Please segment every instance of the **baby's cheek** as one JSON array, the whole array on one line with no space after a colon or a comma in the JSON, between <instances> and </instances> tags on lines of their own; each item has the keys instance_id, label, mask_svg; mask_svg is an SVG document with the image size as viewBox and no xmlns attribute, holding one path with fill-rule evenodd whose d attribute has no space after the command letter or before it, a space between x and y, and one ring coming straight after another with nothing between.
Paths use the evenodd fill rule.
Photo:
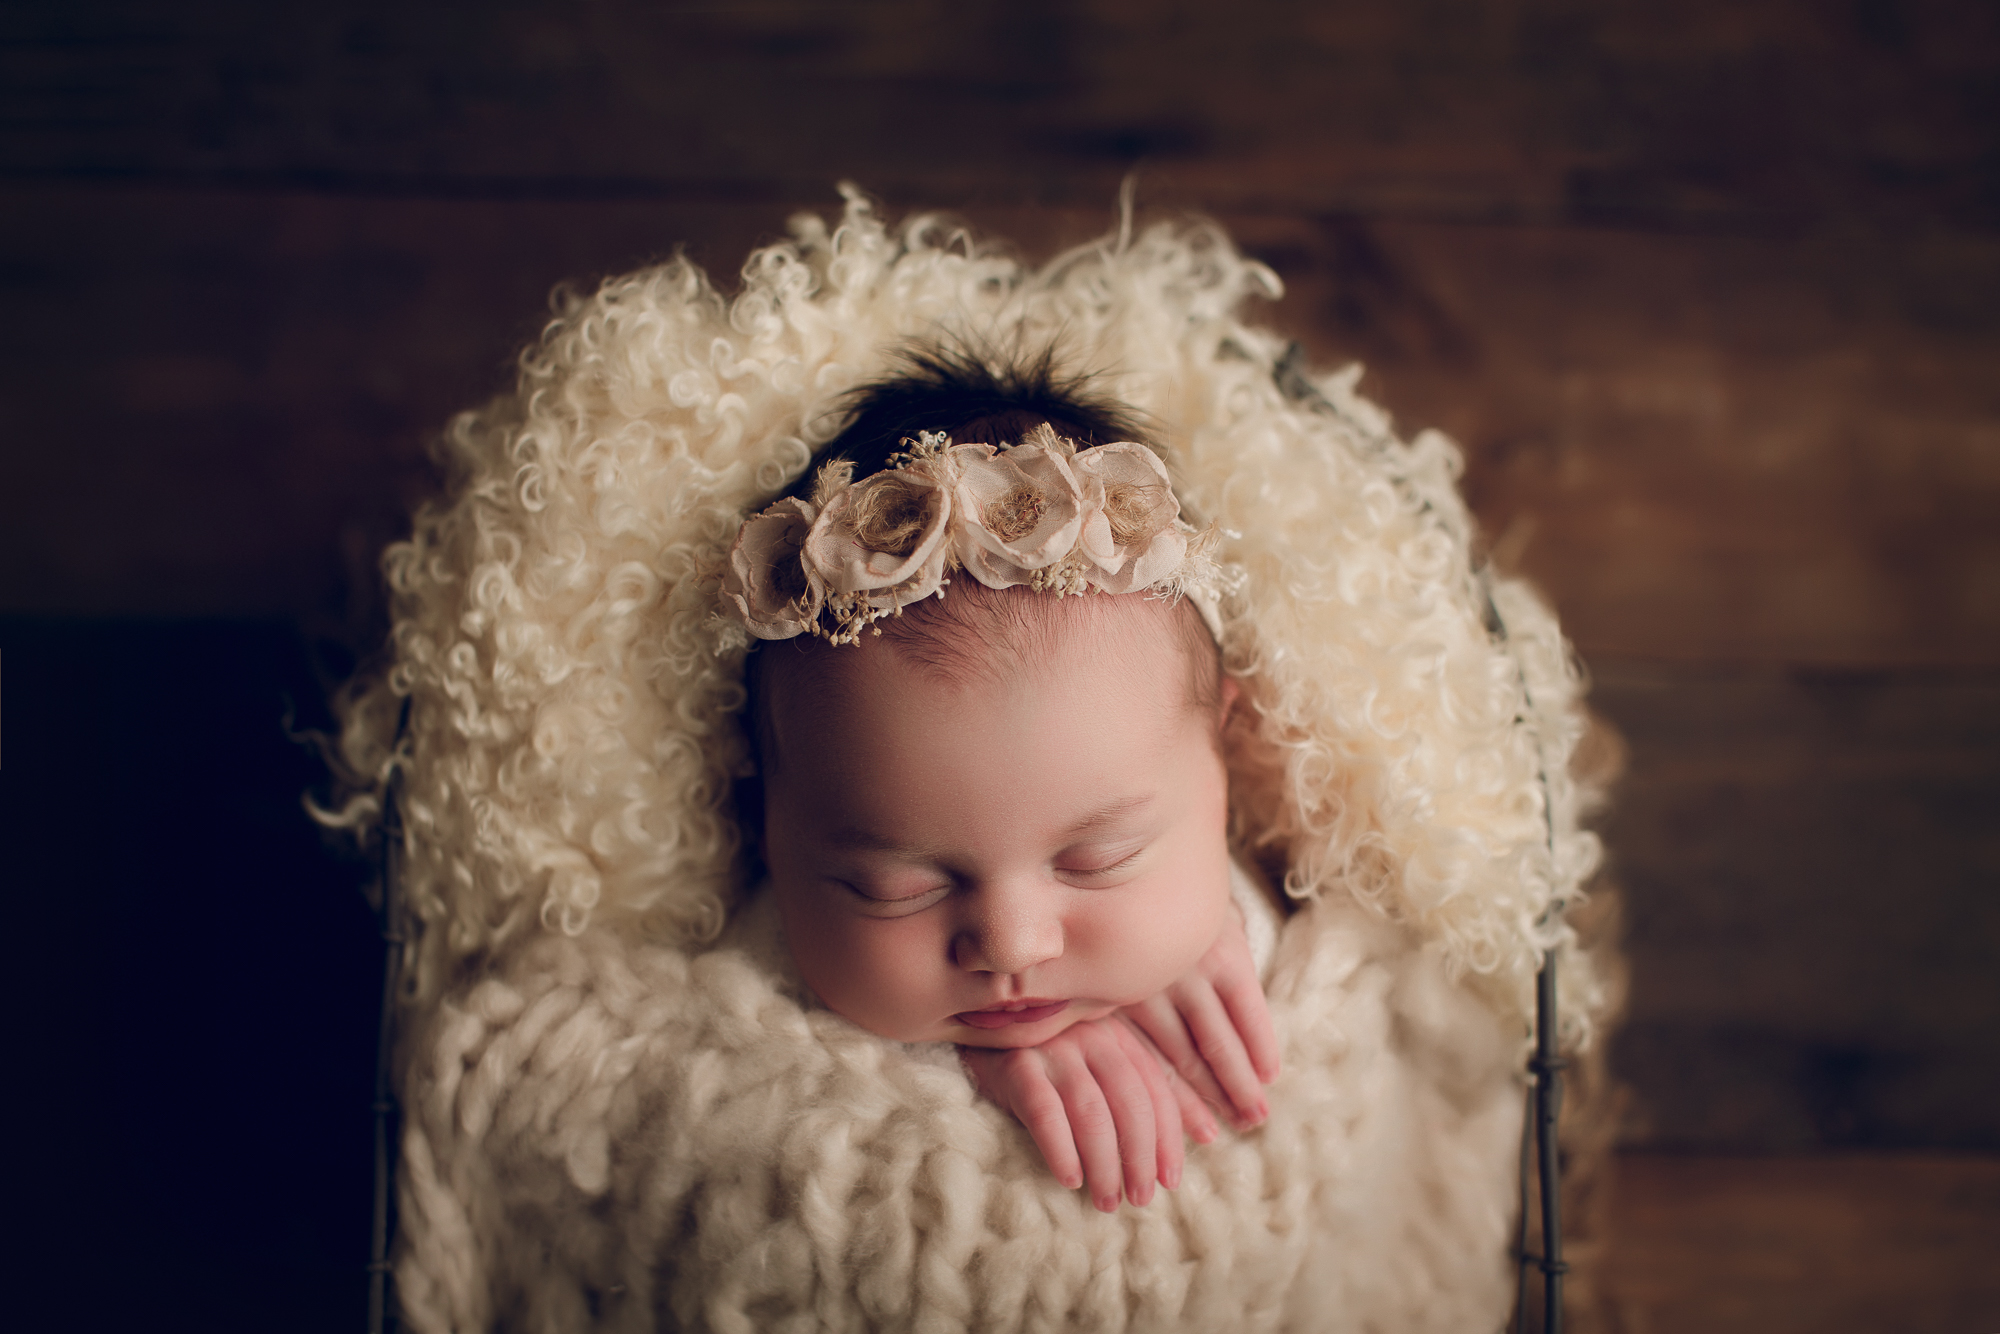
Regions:
<instances>
[{"instance_id":1,"label":"baby's cheek","mask_svg":"<svg viewBox=\"0 0 2000 1334\"><path fill-rule=\"evenodd\" d=\"M852 919L828 924L809 945L795 946L795 960L802 949L811 957L810 967L800 959L800 973L828 1007L874 1033L904 1041L924 1040L949 1009L951 999L938 984L936 931L920 920L889 921Z\"/></svg>"},{"instance_id":2,"label":"baby's cheek","mask_svg":"<svg viewBox=\"0 0 2000 1334\"><path fill-rule=\"evenodd\" d=\"M1192 971L1222 935L1234 911L1229 889L1226 852L1217 873L1202 876L1198 883L1190 886L1190 893L1172 918L1174 926L1172 950L1173 956L1172 978L1176 980Z\"/></svg>"},{"instance_id":3,"label":"baby's cheek","mask_svg":"<svg viewBox=\"0 0 2000 1334\"><path fill-rule=\"evenodd\" d=\"M832 912L809 891L780 892L779 900L788 948L799 976L830 1008L856 1019L849 1011L856 993L855 978L857 958L864 943L854 939L843 916Z\"/></svg>"},{"instance_id":4,"label":"baby's cheek","mask_svg":"<svg viewBox=\"0 0 2000 1334\"><path fill-rule=\"evenodd\" d=\"M1108 929L1100 953L1110 961L1108 972L1117 979L1114 998L1122 1004L1134 1004L1152 997L1193 970L1219 934L1223 920L1217 910L1228 910L1226 889L1219 903L1210 895L1196 893L1172 897L1171 901L1151 900L1136 904L1113 931Z\"/></svg>"}]
</instances>

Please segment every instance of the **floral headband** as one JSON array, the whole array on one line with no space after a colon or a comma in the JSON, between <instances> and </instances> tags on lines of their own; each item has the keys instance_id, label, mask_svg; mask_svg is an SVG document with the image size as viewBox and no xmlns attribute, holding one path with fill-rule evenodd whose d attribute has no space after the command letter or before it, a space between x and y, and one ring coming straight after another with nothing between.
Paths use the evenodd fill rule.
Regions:
<instances>
[{"instance_id":1,"label":"floral headband","mask_svg":"<svg viewBox=\"0 0 2000 1334\"><path fill-rule=\"evenodd\" d=\"M1188 594L1219 641L1218 597L1227 582L1209 552L1217 530L1198 533L1183 521L1163 463L1143 444L1120 442L1081 450L1044 423L1015 445L953 444L945 432L922 432L882 471L854 483L851 461L828 463L818 473L811 501L787 497L743 521L722 580L723 605L761 639L787 639L808 632L837 644L854 644L869 625L933 594L942 597L953 573L962 569L990 589L1024 585L1059 595L1147 590L1167 599Z\"/></svg>"}]
</instances>

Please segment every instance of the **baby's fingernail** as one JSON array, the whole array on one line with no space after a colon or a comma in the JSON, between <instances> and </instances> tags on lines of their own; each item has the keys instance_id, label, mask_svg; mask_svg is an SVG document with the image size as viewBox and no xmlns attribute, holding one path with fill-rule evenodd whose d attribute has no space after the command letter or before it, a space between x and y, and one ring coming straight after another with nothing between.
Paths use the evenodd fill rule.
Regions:
<instances>
[{"instance_id":1,"label":"baby's fingernail","mask_svg":"<svg viewBox=\"0 0 2000 1334\"><path fill-rule=\"evenodd\" d=\"M1076 1189L1082 1185L1082 1179L1080 1175L1070 1174L1059 1178L1062 1185L1067 1189Z\"/></svg>"},{"instance_id":2,"label":"baby's fingernail","mask_svg":"<svg viewBox=\"0 0 2000 1334\"><path fill-rule=\"evenodd\" d=\"M1171 1190L1178 1189L1182 1176L1180 1167L1172 1166L1164 1175L1164 1188Z\"/></svg>"},{"instance_id":3,"label":"baby's fingernail","mask_svg":"<svg viewBox=\"0 0 2000 1334\"><path fill-rule=\"evenodd\" d=\"M1108 1214L1116 1212L1119 1201L1117 1196L1111 1196L1099 1195L1095 1201L1095 1207L1100 1211Z\"/></svg>"},{"instance_id":4,"label":"baby's fingernail","mask_svg":"<svg viewBox=\"0 0 2000 1334\"><path fill-rule=\"evenodd\" d=\"M1149 1183L1141 1186L1137 1191L1129 1193L1134 1206L1143 1207L1150 1203L1154 1194L1154 1186Z\"/></svg>"}]
</instances>

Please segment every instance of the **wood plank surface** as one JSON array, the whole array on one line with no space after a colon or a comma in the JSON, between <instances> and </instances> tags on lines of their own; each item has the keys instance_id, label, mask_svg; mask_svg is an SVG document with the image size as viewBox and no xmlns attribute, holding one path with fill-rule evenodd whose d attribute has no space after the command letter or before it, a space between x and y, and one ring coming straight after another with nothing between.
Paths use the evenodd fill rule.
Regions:
<instances>
[{"instance_id":1,"label":"wood plank surface","mask_svg":"<svg viewBox=\"0 0 2000 1334\"><path fill-rule=\"evenodd\" d=\"M1764 1158L1627 1154L1621 1158L1614 1235L1605 1263L1605 1300L1598 1327L1621 1334L1970 1334L2000 1327L2000 1158L1906 1155Z\"/></svg>"},{"instance_id":2,"label":"wood plank surface","mask_svg":"<svg viewBox=\"0 0 2000 1334\"><path fill-rule=\"evenodd\" d=\"M1630 738L1630 771L1607 830L1626 905L1634 991L1616 1066L1635 1092L1634 1143L1746 1149L1841 1145L2000 1148L1995 1076L2000 680L2000 7L1957 0L1731 0L1214 6L1167 0L640 3L636 0L271 4L242 0L73 0L0 7L0 364L8 408L0 498L0 612L79 618L285 617L336 658L380 636L374 554L431 482L424 447L454 411L503 386L558 281L586 283L685 247L721 281L797 207L831 208L842 176L876 190L891 210L945 206L1038 256L1108 228L1119 179L1136 166L1150 217L1199 208L1216 216L1290 288L1267 315L1329 366L1354 358L1403 429L1443 428L1465 448L1467 489L1495 559L1547 588L1596 678L1598 706Z\"/></svg>"},{"instance_id":3,"label":"wood plank surface","mask_svg":"<svg viewBox=\"0 0 2000 1334\"><path fill-rule=\"evenodd\" d=\"M1405 430L1440 427L1466 448L1468 493L1499 558L1533 576L1554 598L1583 655L1690 662L1792 662L1850 666L2000 663L2000 373L2000 237L1967 238L1909 251L1844 237L1780 238L1332 219L1246 219L1237 230L1285 276L1291 291L1274 313L1315 346L1358 358Z\"/></svg>"},{"instance_id":4,"label":"wood plank surface","mask_svg":"<svg viewBox=\"0 0 2000 1334\"><path fill-rule=\"evenodd\" d=\"M1846 292L1826 278L1870 256L1806 253L1776 241L1224 215L1249 250L1268 259L1292 289L1270 314L1333 365L1355 356L1405 429L1444 428L1466 448L1469 492L1499 557L1543 583L1585 656L1892 665L2000 665L2000 494L1999 328L1941 329L1875 291ZM19 317L0 332L0 353L24 386L17 479L0 500L0 607L164 614L264 613L339 602L343 532L383 535L420 481L424 443L456 409L506 384L510 353L533 334L558 281L590 282L688 245L725 285L751 246L778 235L787 209L764 205L378 199L104 186L5 191L0 296ZM983 228L1042 250L1097 234L1110 211L982 211ZM2000 239L1958 246L1967 291L2000 313ZM1832 309L1849 295L1862 309L1843 318Z\"/></svg>"},{"instance_id":5,"label":"wood plank surface","mask_svg":"<svg viewBox=\"0 0 2000 1334\"><path fill-rule=\"evenodd\" d=\"M905 200L1100 206L1133 161L1150 162L1211 209L1553 221L1725 231L1809 226L1831 216L1868 227L1917 221L1992 227L2000 210L1989 176L1991 88L2000 24L1991 6L1948 0L1878 0L1835 8L1799 0L1688 0L1671 8L1625 0L1383 5L1364 0L1280 0L1226 8L1183 0L756 0L745 4L448 0L416 7L355 0L306 7L241 0L78 0L10 6L0 17L0 69L10 93L0 170L12 175L144 177L437 194L795 199L846 173Z\"/></svg>"},{"instance_id":6,"label":"wood plank surface","mask_svg":"<svg viewBox=\"0 0 2000 1334\"><path fill-rule=\"evenodd\" d=\"M1987 1146L2000 1143L2000 991L1994 965L2000 958L2000 820L2000 672L1681 665L1608 660L1595 663L1594 703L1624 732L1631 762L1605 830L1615 878L1623 883L1632 987L1613 1065L1637 1095L1628 1141L1696 1148L1799 1150L1820 1146Z\"/></svg>"}]
</instances>

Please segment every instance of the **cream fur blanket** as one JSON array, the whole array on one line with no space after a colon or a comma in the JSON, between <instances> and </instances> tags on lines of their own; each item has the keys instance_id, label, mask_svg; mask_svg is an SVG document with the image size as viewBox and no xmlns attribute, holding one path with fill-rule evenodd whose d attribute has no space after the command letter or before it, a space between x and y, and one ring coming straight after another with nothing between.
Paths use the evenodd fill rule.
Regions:
<instances>
[{"instance_id":1,"label":"cream fur blanket","mask_svg":"<svg viewBox=\"0 0 2000 1334\"><path fill-rule=\"evenodd\" d=\"M1519 584L1490 585L1505 635L1494 634L1449 443L1432 434L1401 442L1345 374L1286 380L1284 342L1238 318L1246 295L1277 296L1277 281L1205 224L1159 225L1029 267L929 217L891 229L855 196L835 231L810 216L746 265L742 293L727 301L684 261L615 280L568 305L524 359L519 391L456 423L447 445L454 490L386 560L397 600L393 666L350 696L342 749L358 787L336 819L366 829L399 783L407 900L418 936L406 978L399 1069L405 1118L396 1281L414 1329L1497 1329L1504 1319L1524 1048L1540 952L1562 949L1568 1041L1585 1042L1600 992L1559 911L1598 857L1567 764L1582 729L1577 680L1551 615ZM768 915L747 895L730 785L745 772L741 629L714 614L720 561L742 515L780 489L839 428L839 394L888 370L899 342L943 333L998 347L1057 344L1063 363L1149 416L1187 510L1226 529L1218 555L1243 575L1223 609L1224 660L1253 708L1230 753L1233 838L1293 899L1267 985L1286 1060L1265 1128L1192 1151L1183 1187L1107 1218L1054 1184L1024 1131L975 1095L949 1049L904 1048L866 1034L799 995Z\"/></svg>"}]
</instances>

